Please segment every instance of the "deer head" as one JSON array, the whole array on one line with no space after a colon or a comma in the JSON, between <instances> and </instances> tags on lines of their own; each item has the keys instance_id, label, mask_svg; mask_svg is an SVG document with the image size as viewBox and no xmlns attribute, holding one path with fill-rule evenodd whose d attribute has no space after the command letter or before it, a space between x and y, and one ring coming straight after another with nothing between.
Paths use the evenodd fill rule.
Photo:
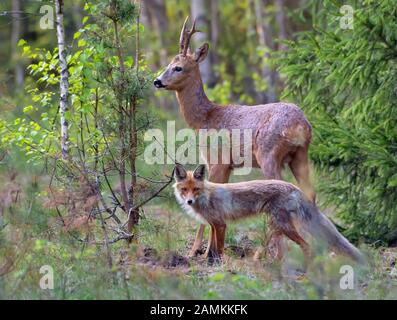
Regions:
<instances>
[{"instance_id":1,"label":"deer head","mask_svg":"<svg viewBox=\"0 0 397 320\"><path fill-rule=\"evenodd\" d=\"M189 17L187 17L183 25L180 36L179 50L179 54L175 56L169 65L165 69L161 75L154 81L154 85L158 88L164 88L167 90L172 90L179 91L190 84L193 81L201 80L198 64L203 61L207 56L209 47L208 43L204 44L193 53L190 51L189 47L190 39L194 33L199 32L195 27L196 21L193 22L192 28L188 31L186 25Z\"/></svg>"}]
</instances>

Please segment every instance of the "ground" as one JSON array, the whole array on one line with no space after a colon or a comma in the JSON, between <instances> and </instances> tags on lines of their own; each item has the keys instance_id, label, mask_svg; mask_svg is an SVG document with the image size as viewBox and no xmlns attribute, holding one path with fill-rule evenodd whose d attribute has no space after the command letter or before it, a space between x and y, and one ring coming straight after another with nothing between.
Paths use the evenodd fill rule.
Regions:
<instances>
[{"instance_id":1,"label":"ground","mask_svg":"<svg viewBox=\"0 0 397 320\"><path fill-rule=\"evenodd\" d=\"M299 248L291 243L285 260L282 264L269 261L266 257L257 263L253 261L252 254L263 240L265 225L263 216L228 225L226 241L226 255L221 263L211 265L201 256L191 259L185 258L192 243L197 226L172 200L164 201L160 199L159 204L146 206L140 222L138 242L128 246L123 240L111 246L112 267L109 267L105 246L79 243L75 238L84 238L85 230L69 233L57 226L54 219L45 218L46 212L34 207L23 211L12 210L4 216L9 223L3 229L0 263L0 298L7 299L351 299L397 299L397 271L395 267L397 252L396 248L376 248L360 243L360 248L368 257L368 266L354 265L351 261L328 254L317 256L307 273L303 273L303 256ZM354 274L353 289L342 289L340 283L342 276L341 269L342 265L352 265ZM53 268L54 290L40 289L40 281L44 274L39 271L44 265ZM100 228L95 228L89 238L91 242L101 238Z\"/></svg>"}]
</instances>

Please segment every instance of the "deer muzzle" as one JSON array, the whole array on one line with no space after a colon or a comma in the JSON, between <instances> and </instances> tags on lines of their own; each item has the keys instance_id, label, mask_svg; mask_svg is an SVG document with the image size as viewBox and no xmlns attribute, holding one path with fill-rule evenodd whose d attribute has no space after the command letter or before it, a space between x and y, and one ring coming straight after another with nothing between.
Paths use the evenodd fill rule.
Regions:
<instances>
[{"instance_id":1,"label":"deer muzzle","mask_svg":"<svg viewBox=\"0 0 397 320\"><path fill-rule=\"evenodd\" d=\"M158 88L164 88L167 86L163 85L163 84L161 80L159 79L155 79L154 84L155 87Z\"/></svg>"}]
</instances>

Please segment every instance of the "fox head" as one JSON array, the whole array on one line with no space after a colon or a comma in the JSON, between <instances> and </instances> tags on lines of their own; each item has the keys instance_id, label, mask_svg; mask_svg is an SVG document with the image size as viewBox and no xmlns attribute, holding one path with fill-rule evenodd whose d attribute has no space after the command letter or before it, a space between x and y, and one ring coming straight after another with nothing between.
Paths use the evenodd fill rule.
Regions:
<instances>
[{"instance_id":1,"label":"fox head","mask_svg":"<svg viewBox=\"0 0 397 320\"><path fill-rule=\"evenodd\" d=\"M179 198L178 200L184 204L191 206L195 204L196 200L202 195L204 191L205 169L205 165L200 165L193 171L186 171L183 165L177 164L174 171L174 176L176 181L175 188L176 194Z\"/></svg>"}]
</instances>

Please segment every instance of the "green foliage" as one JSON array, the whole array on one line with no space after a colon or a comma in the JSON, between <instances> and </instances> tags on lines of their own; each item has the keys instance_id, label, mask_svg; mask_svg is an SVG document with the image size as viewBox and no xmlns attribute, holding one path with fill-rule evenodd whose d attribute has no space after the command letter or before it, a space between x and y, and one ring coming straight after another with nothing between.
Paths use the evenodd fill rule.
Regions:
<instances>
[{"instance_id":1,"label":"green foliage","mask_svg":"<svg viewBox=\"0 0 397 320\"><path fill-rule=\"evenodd\" d=\"M397 65L396 32L397 24L396 15L397 11L396 1L351 1L354 11L353 30L339 28L340 15L339 10L346 1L324 1L321 10L317 11L316 20L324 22L313 26L313 30L301 33L296 41L288 41L289 49L279 60L281 73L286 77L285 96L302 107L313 125L314 137L311 149L311 157L322 177L319 193L327 195L327 203L337 206L339 215L348 226L347 235L355 239L363 237L370 241L389 241L396 237L397 221L397 133L396 129L397 113Z\"/></svg>"},{"instance_id":2,"label":"green foliage","mask_svg":"<svg viewBox=\"0 0 397 320\"><path fill-rule=\"evenodd\" d=\"M96 4L88 3L83 8L87 11L87 16L83 18L83 27L74 34L73 38L77 47L67 55L67 59L69 75L69 88L71 108L66 117L70 125L69 132L71 150L77 157L79 149L83 149L87 159L91 159L97 151L104 151L106 143L103 136L103 130L117 132L118 120L115 110L117 100L134 96L138 101L146 96L146 89L152 78L143 60L139 63L139 78L135 68L135 62L131 56L126 56L125 61L126 71L122 80L119 68L120 62L111 43L113 35L113 27L112 20L105 16L113 13L115 21L119 21L124 24L119 37L127 38L136 33L135 19L137 12L135 6L128 1L112 1L110 6L107 0ZM34 81L28 82L26 90L30 97L28 104L22 108L22 114L14 119L13 113L3 115L4 119L0 122L1 142L0 147L5 149L15 145L24 149L31 160L41 161L43 157L57 157L59 153L58 98L55 93L59 86L59 71L58 48L50 50L42 48L34 48L21 38L18 44L24 57L33 62L26 68ZM94 108L100 116L102 133L98 128L93 119ZM95 15L95 23L89 24L87 17ZM84 140L91 142L82 146ZM146 119L147 114L140 115ZM109 143L114 139L109 137Z\"/></svg>"}]
</instances>

